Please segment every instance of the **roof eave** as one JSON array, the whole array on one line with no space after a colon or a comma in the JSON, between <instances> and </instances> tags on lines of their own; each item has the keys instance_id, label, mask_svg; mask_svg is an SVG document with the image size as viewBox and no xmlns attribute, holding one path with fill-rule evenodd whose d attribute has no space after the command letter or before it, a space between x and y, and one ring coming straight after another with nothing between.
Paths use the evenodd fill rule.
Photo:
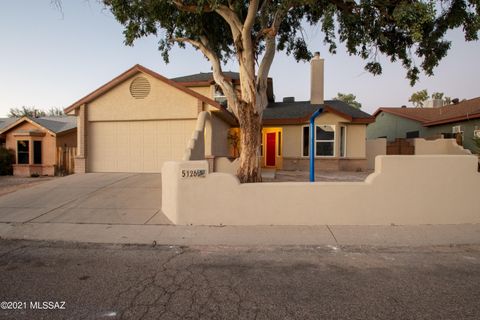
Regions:
<instances>
[{"instance_id":1,"label":"roof eave","mask_svg":"<svg viewBox=\"0 0 480 320\"><path fill-rule=\"evenodd\" d=\"M436 125L445 124L449 124L447 123L462 121L480 118L480 112L472 114L459 116L440 120L430 121L422 122L423 126L427 127Z\"/></svg>"},{"instance_id":2,"label":"roof eave","mask_svg":"<svg viewBox=\"0 0 480 320\"><path fill-rule=\"evenodd\" d=\"M143 72L188 94L218 109L222 109L222 107L216 102L188 88L153 71L149 69L137 64L97 89L91 93L82 98L70 106L64 109L64 113L68 113L84 104L88 103L92 101L98 97L106 93L121 83L127 80L139 72Z\"/></svg>"}]
</instances>

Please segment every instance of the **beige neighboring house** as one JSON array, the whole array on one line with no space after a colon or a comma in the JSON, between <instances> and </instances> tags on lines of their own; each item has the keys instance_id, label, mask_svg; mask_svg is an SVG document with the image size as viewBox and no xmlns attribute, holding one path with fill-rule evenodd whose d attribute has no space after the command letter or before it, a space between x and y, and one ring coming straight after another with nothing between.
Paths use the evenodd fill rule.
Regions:
<instances>
[{"instance_id":1,"label":"beige neighboring house","mask_svg":"<svg viewBox=\"0 0 480 320\"><path fill-rule=\"evenodd\" d=\"M77 116L78 144L75 166L76 172L160 172L164 162L170 160L182 160L196 127L199 112L206 111L211 115L208 135L209 139L205 139L205 158L234 157L231 136L239 133L237 121L228 110L225 97L214 81L212 73L201 73L169 79L142 66L136 65L98 89L65 109L66 113ZM309 137L308 126L311 115L321 107L324 111L315 121L315 157L318 170L366 170L366 125L374 120L371 116L340 101L323 101L323 60L317 54L312 61L311 101L296 101L292 98L286 98L281 102L274 102L272 79L268 79L267 93L269 104L264 113L261 156L260 160L263 167L290 170L308 170L309 156ZM225 71L225 77L239 87L239 73Z\"/></svg>"},{"instance_id":2,"label":"beige neighboring house","mask_svg":"<svg viewBox=\"0 0 480 320\"><path fill-rule=\"evenodd\" d=\"M12 118L4 121L0 121L0 136L3 136L5 141L5 147L13 151L15 155L15 164L13 164L13 174L17 176L29 176L33 174L54 176L59 166L58 148L76 147L77 141L76 119L73 117L42 117L38 118L22 117L16 119Z\"/></svg>"},{"instance_id":3,"label":"beige neighboring house","mask_svg":"<svg viewBox=\"0 0 480 320\"><path fill-rule=\"evenodd\" d=\"M78 138L77 156L75 162L76 173L93 172L160 172L164 162L170 160L181 160L195 129L198 114L203 111L208 111L212 116L212 135L215 140L206 156L228 156L227 132L229 128L235 124L234 118L221 105L210 98L162 76L140 65L136 65L65 109L66 114L77 116Z\"/></svg>"}]
</instances>

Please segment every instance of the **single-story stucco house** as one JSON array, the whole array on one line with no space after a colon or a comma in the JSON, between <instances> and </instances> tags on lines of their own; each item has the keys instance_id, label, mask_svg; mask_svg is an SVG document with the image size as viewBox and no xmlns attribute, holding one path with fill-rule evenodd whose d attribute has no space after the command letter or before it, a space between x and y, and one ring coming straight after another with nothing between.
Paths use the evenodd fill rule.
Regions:
<instances>
[{"instance_id":1,"label":"single-story stucco house","mask_svg":"<svg viewBox=\"0 0 480 320\"><path fill-rule=\"evenodd\" d=\"M479 152L473 140L476 137L480 138L480 97L462 101L457 103L439 107L425 108L402 107L402 108L381 107L374 113L375 121L367 127L367 139L385 138L389 141L393 141L397 138L453 138L460 133L463 146L475 153Z\"/></svg>"},{"instance_id":2,"label":"single-story stucco house","mask_svg":"<svg viewBox=\"0 0 480 320\"><path fill-rule=\"evenodd\" d=\"M33 174L44 175L55 175L58 163L57 151L59 147L75 147L77 142L76 131L76 119L72 117L63 116L65 117L46 117L34 118L26 117L5 119L0 124L0 135L4 137L5 141L5 148L12 150L15 154L15 163L13 166L13 171L14 175L23 176L29 176Z\"/></svg>"},{"instance_id":3,"label":"single-story stucco house","mask_svg":"<svg viewBox=\"0 0 480 320\"><path fill-rule=\"evenodd\" d=\"M170 160L181 160L196 126L197 115L205 110L211 114L211 145L205 147L205 158L233 156L228 135L238 127L236 120L228 110L223 94L214 83L212 73L200 73L169 79L140 65L136 65L98 89L65 109L66 114L77 115L78 139L78 151L75 167L77 172L160 172L164 162ZM323 107L323 113L316 119L315 156L322 170L363 170L367 168L366 153L366 125L374 120L370 115L339 101L323 101L323 60L317 55L312 61L312 96L310 101L297 102L290 98L278 103L274 101L272 78L268 82L268 107L264 112L263 144L261 154L261 166L287 170L308 169L308 125L310 116L319 108ZM239 84L239 73L227 72L226 76L234 84Z\"/></svg>"}]
</instances>

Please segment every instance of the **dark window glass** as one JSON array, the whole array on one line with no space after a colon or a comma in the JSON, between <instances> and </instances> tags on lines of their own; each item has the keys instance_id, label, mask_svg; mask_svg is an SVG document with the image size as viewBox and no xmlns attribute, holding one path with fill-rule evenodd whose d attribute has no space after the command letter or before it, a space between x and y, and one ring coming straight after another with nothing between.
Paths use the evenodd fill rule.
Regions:
<instances>
[{"instance_id":1,"label":"dark window glass","mask_svg":"<svg viewBox=\"0 0 480 320\"><path fill-rule=\"evenodd\" d=\"M406 137L407 139L418 138L419 136L419 131L411 131L406 133Z\"/></svg>"},{"instance_id":2,"label":"dark window glass","mask_svg":"<svg viewBox=\"0 0 480 320\"><path fill-rule=\"evenodd\" d=\"M303 127L303 156L309 156L309 127L307 126L308 127Z\"/></svg>"},{"instance_id":3,"label":"dark window glass","mask_svg":"<svg viewBox=\"0 0 480 320\"><path fill-rule=\"evenodd\" d=\"M34 164L42 164L42 142L40 141L34 141L33 144L34 148L33 153L34 151Z\"/></svg>"},{"instance_id":4,"label":"dark window glass","mask_svg":"<svg viewBox=\"0 0 480 320\"><path fill-rule=\"evenodd\" d=\"M278 132L278 156L281 156L281 147L282 143L281 138L281 132Z\"/></svg>"},{"instance_id":5,"label":"dark window glass","mask_svg":"<svg viewBox=\"0 0 480 320\"><path fill-rule=\"evenodd\" d=\"M334 142L317 142L316 145L316 155L319 156L333 156L334 154Z\"/></svg>"},{"instance_id":6,"label":"dark window glass","mask_svg":"<svg viewBox=\"0 0 480 320\"><path fill-rule=\"evenodd\" d=\"M29 141L17 141L17 163L20 164L29 164Z\"/></svg>"},{"instance_id":7,"label":"dark window glass","mask_svg":"<svg viewBox=\"0 0 480 320\"><path fill-rule=\"evenodd\" d=\"M345 127L341 126L343 127L340 127L340 157L345 157L346 137L345 132Z\"/></svg>"},{"instance_id":8,"label":"dark window glass","mask_svg":"<svg viewBox=\"0 0 480 320\"><path fill-rule=\"evenodd\" d=\"M320 127L322 126L317 126L316 129L316 140L334 140L334 132L332 127L330 126Z\"/></svg>"}]
</instances>

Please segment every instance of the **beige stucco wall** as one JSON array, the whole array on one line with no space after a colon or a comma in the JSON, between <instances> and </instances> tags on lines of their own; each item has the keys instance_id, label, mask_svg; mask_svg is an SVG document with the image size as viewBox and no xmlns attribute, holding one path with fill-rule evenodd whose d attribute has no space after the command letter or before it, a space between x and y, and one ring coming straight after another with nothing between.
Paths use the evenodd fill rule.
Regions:
<instances>
[{"instance_id":1,"label":"beige stucco wall","mask_svg":"<svg viewBox=\"0 0 480 320\"><path fill-rule=\"evenodd\" d=\"M381 155L386 155L387 143L387 139L385 138L380 138L376 139L370 139L366 141L366 152L368 169L374 169L375 167L375 160L376 156Z\"/></svg>"},{"instance_id":2,"label":"beige stucco wall","mask_svg":"<svg viewBox=\"0 0 480 320\"><path fill-rule=\"evenodd\" d=\"M346 158L366 158L366 124L348 124L346 130Z\"/></svg>"},{"instance_id":3,"label":"beige stucco wall","mask_svg":"<svg viewBox=\"0 0 480 320\"><path fill-rule=\"evenodd\" d=\"M211 150L211 154L206 155L219 156L229 156L229 147L227 138L229 130L231 127L230 125L216 116L215 112L211 112L211 127L208 127L211 132L207 132L207 136L212 137L206 141L206 150Z\"/></svg>"},{"instance_id":4,"label":"beige stucco wall","mask_svg":"<svg viewBox=\"0 0 480 320\"><path fill-rule=\"evenodd\" d=\"M173 223L180 224L211 225L320 225L329 224L340 225L441 224L480 223L477 203L465 199L477 199L480 188L480 175L477 171L478 158L474 156L456 155L428 155L424 156L379 156L376 160L375 172L368 177L365 182L306 182L260 183L240 184L235 176L224 173L212 173L203 178L181 178L181 170L208 170L207 161L166 162L162 171L162 210Z\"/></svg>"},{"instance_id":5,"label":"beige stucco wall","mask_svg":"<svg viewBox=\"0 0 480 320\"><path fill-rule=\"evenodd\" d=\"M147 74L140 73L130 79L125 81L88 104L88 121L95 121L143 120L168 119L191 119L196 118L198 111L197 99L190 95L163 82ZM136 99L131 96L129 88L132 80L138 76L143 76L149 81L151 86L150 93L145 99Z\"/></svg>"},{"instance_id":6,"label":"beige stucco wall","mask_svg":"<svg viewBox=\"0 0 480 320\"><path fill-rule=\"evenodd\" d=\"M346 145L346 158L363 159L366 157L366 148L365 144L366 138L366 125L362 124L352 124L348 122L348 120L332 113L327 112L320 115L315 122L316 125L335 125L335 158L340 157L340 126L345 126L347 138ZM270 126L265 126L265 128L272 127L278 127L282 128L283 134L283 157L288 158L303 158L308 159L308 157L303 157L302 151L303 139L303 127L310 124L306 122L303 124L296 125ZM324 157L328 159L333 157Z\"/></svg>"},{"instance_id":7,"label":"beige stucco wall","mask_svg":"<svg viewBox=\"0 0 480 320\"><path fill-rule=\"evenodd\" d=\"M426 140L422 138L414 138L413 142L415 149L415 155L440 154L471 154L470 150L465 149L457 144L455 139L446 139Z\"/></svg>"},{"instance_id":8,"label":"beige stucco wall","mask_svg":"<svg viewBox=\"0 0 480 320\"><path fill-rule=\"evenodd\" d=\"M194 86L187 86L187 88L188 88L211 99L213 99L213 90L212 86L206 86L202 87Z\"/></svg>"},{"instance_id":9,"label":"beige stucco wall","mask_svg":"<svg viewBox=\"0 0 480 320\"><path fill-rule=\"evenodd\" d=\"M6 148L14 150L16 159L17 157L17 140L27 140L31 142L29 142L30 154L30 163L33 164L33 141L38 140L42 140L42 165L51 166L56 164L56 140L55 136L50 133L46 130L38 126L32 124L28 122L24 122L10 130L6 134ZM30 131L32 130L39 131L46 134L43 136L22 136L14 135L18 132L25 131Z\"/></svg>"}]
</instances>

